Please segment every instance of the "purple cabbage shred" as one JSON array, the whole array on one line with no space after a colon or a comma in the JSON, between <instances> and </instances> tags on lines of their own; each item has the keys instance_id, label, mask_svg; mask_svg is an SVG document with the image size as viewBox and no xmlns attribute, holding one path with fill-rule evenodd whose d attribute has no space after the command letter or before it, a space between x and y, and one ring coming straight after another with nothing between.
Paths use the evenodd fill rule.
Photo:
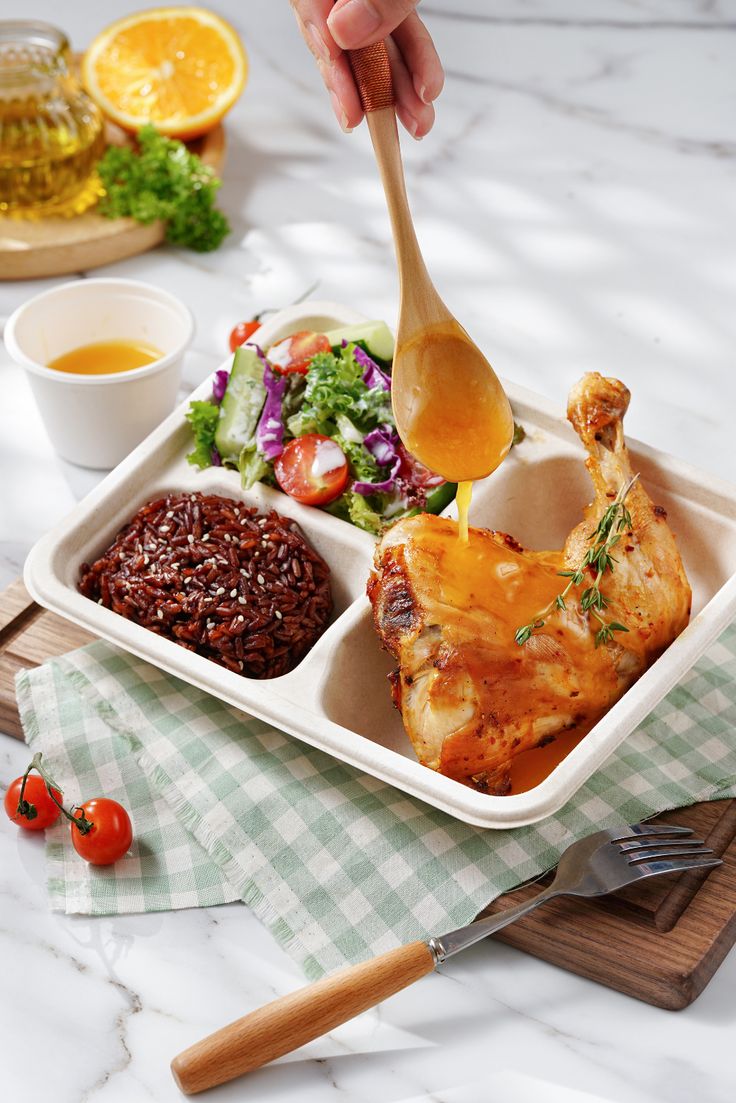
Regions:
<instances>
[{"instance_id":1,"label":"purple cabbage shred","mask_svg":"<svg viewBox=\"0 0 736 1103\"><path fill-rule=\"evenodd\" d=\"M216 371L213 379L212 398L217 404L221 403L226 391L229 379L229 372L223 369Z\"/></svg>"},{"instance_id":2,"label":"purple cabbage shred","mask_svg":"<svg viewBox=\"0 0 736 1103\"><path fill-rule=\"evenodd\" d=\"M283 452L283 443L284 429L282 409L282 402L288 381L286 376L276 374L258 344L252 343L264 367L264 385L266 389L266 397L256 431L256 442L258 450L270 461L276 458Z\"/></svg>"},{"instance_id":3,"label":"purple cabbage shred","mask_svg":"<svg viewBox=\"0 0 736 1103\"><path fill-rule=\"evenodd\" d=\"M364 445L382 468L391 465L391 469L386 478L379 482L355 482L352 487L355 492L364 495L370 495L376 493L390 493L396 489L396 480L401 463L401 457L398 451L399 437L390 425L383 425L371 431L364 439Z\"/></svg>"},{"instance_id":4,"label":"purple cabbage shred","mask_svg":"<svg viewBox=\"0 0 736 1103\"><path fill-rule=\"evenodd\" d=\"M354 346L354 354L356 362L363 369L362 380L369 389L380 388L386 391L391 391L391 379L359 345Z\"/></svg>"}]
</instances>

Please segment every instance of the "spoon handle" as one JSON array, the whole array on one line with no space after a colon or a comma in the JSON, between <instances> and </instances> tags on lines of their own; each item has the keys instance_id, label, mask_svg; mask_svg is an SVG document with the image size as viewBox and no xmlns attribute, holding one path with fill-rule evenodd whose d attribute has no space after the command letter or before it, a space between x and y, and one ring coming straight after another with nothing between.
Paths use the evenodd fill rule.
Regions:
<instances>
[{"instance_id":1,"label":"spoon handle","mask_svg":"<svg viewBox=\"0 0 736 1103\"><path fill-rule=\"evenodd\" d=\"M407 196L394 106L395 100L389 57L385 41L347 53L360 94L390 216L399 276L402 306L400 315L407 306L415 323L412 328L418 328L419 316L449 316L429 278L416 235Z\"/></svg>"}]
</instances>

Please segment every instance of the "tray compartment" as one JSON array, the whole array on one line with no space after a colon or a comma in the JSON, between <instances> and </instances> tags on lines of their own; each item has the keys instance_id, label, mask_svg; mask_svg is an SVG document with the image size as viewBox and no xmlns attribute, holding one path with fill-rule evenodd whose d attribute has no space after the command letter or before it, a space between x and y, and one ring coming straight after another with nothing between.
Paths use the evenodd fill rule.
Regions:
<instances>
[{"instance_id":1,"label":"tray compartment","mask_svg":"<svg viewBox=\"0 0 736 1103\"><path fill-rule=\"evenodd\" d=\"M331 721L371 741L414 761L414 753L398 712L392 705L388 675L397 668L394 658L382 649L374 628L371 607L366 599L357 603L345 616L329 641L323 637L323 643L330 648L325 656L321 679L317 691L318 708Z\"/></svg>"},{"instance_id":2,"label":"tray compartment","mask_svg":"<svg viewBox=\"0 0 736 1103\"><path fill-rule=\"evenodd\" d=\"M115 503L111 500L95 511L88 524L80 526L59 542L53 560L58 578L69 591L82 619L91 612L83 606L93 606L101 619L113 618L107 632L115 634L116 622L125 618L105 607L99 606L76 591L81 565L99 557L139 508L147 502L170 493L194 493L223 495L241 501L247 507L266 513L273 509L283 516L295 521L306 540L330 566L333 608L328 627L336 622L363 592L372 556L373 541L367 534L351 533L346 523L316 510L307 510L281 492L260 484L245 492L240 489L237 473L215 467L199 473L180 458L144 489L139 487ZM181 649L180 645L128 620L129 625L147 636L154 635L162 646ZM275 679L256 679L273 682L290 678L308 658L318 640L292 671ZM207 665L218 666L205 658ZM246 675L239 675L250 682Z\"/></svg>"}]
</instances>

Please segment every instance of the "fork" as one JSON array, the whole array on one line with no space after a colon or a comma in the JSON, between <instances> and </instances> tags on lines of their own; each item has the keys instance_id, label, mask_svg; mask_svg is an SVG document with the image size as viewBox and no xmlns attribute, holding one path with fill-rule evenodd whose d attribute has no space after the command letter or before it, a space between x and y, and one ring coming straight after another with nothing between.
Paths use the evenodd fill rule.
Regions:
<instances>
[{"instance_id":1,"label":"fork","mask_svg":"<svg viewBox=\"0 0 736 1103\"><path fill-rule=\"evenodd\" d=\"M532 899L427 941L419 940L354 966L349 966L295 992L279 998L210 1035L175 1057L170 1068L181 1091L191 1095L253 1070L309 1042L412 984L450 957L494 933L557 896L595 897L605 895L649 877L668 873L717 867L722 862L688 827L640 824L600 831L575 842L562 853L553 882Z\"/></svg>"}]
</instances>

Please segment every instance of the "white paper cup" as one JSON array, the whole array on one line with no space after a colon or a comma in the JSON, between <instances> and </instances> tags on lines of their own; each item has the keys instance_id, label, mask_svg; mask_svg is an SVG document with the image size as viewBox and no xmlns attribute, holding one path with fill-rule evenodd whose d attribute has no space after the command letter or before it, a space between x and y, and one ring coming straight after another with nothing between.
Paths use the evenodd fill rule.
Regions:
<instances>
[{"instance_id":1,"label":"white paper cup","mask_svg":"<svg viewBox=\"0 0 736 1103\"><path fill-rule=\"evenodd\" d=\"M63 458L87 468L112 468L159 424L174 407L180 382L183 355L193 336L194 324L190 310L174 296L154 286L133 280L100 278L71 281L35 296L15 311L5 325L4 341L10 357L24 368L53 447ZM127 340L152 345L163 353L158 360L134 370L108 374L90 375L64 372L46 367L49 362L82 345L113 340Z\"/></svg>"}]
</instances>

